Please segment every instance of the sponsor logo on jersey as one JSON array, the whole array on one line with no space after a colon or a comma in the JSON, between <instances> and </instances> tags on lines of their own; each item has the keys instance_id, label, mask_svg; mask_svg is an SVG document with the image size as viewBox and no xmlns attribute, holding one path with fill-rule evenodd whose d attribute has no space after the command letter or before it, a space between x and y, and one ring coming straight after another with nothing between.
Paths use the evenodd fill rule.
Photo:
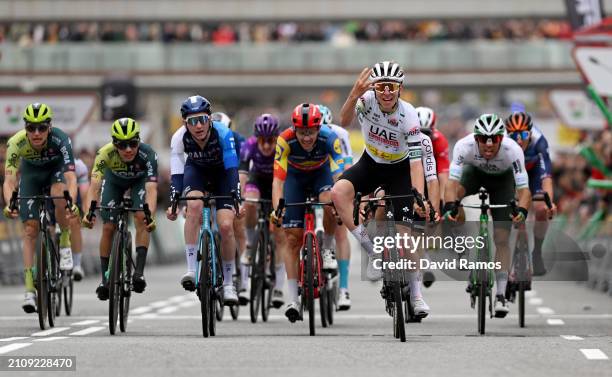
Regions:
<instances>
[{"instance_id":1,"label":"sponsor logo on jersey","mask_svg":"<svg viewBox=\"0 0 612 377\"><path fill-rule=\"evenodd\" d=\"M416 126L418 127L414 127L409 130L408 133L409 136L415 136L420 134L420 127Z\"/></svg>"},{"instance_id":2,"label":"sponsor logo on jersey","mask_svg":"<svg viewBox=\"0 0 612 377\"><path fill-rule=\"evenodd\" d=\"M342 153L340 140L338 139L336 139L333 144L334 152L341 155Z\"/></svg>"},{"instance_id":3,"label":"sponsor logo on jersey","mask_svg":"<svg viewBox=\"0 0 612 377\"><path fill-rule=\"evenodd\" d=\"M396 133L377 126L371 125L369 131L369 138L384 144L393 146L398 147L399 145L398 134Z\"/></svg>"},{"instance_id":4,"label":"sponsor logo on jersey","mask_svg":"<svg viewBox=\"0 0 612 377\"><path fill-rule=\"evenodd\" d=\"M512 162L512 163L514 170L515 174L518 174L522 172L522 170L519 159Z\"/></svg>"}]
</instances>

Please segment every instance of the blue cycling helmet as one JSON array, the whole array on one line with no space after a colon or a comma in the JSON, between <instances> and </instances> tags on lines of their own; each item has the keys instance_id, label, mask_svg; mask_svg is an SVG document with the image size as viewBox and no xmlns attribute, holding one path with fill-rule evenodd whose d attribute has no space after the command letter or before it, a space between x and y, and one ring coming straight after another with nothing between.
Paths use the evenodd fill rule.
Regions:
<instances>
[{"instance_id":1,"label":"blue cycling helmet","mask_svg":"<svg viewBox=\"0 0 612 377\"><path fill-rule=\"evenodd\" d=\"M186 119L188 115L198 113L204 113L211 114L211 105L209 101L205 98L199 95L189 96L182 104L181 107L181 114L183 119Z\"/></svg>"}]
</instances>

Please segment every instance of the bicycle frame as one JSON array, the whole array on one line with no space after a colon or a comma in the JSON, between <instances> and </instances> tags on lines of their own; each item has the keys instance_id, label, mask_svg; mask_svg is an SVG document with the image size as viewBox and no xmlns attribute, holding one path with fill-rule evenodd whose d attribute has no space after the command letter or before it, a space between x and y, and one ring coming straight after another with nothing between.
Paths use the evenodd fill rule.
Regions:
<instances>
[{"instance_id":1,"label":"bicycle frame","mask_svg":"<svg viewBox=\"0 0 612 377\"><path fill-rule=\"evenodd\" d=\"M214 285L217 281L218 277L217 264L215 262L217 258L213 232L212 228L210 224L211 218L211 210L209 206L205 204L202 209L201 216L202 214L202 222L198 239L198 245L200 245L205 233L210 237L208 238L209 242L208 248L210 252L211 267L212 275L212 281ZM198 267L196 270L196 288L200 287L199 286L199 276L201 268L202 259L209 256L203 256L203 250L198 250L199 255L200 257L198 261Z\"/></svg>"},{"instance_id":2,"label":"bicycle frame","mask_svg":"<svg viewBox=\"0 0 612 377\"><path fill-rule=\"evenodd\" d=\"M307 236L312 235L314 242L314 248L313 253L314 257L318 261L316 270L314 270L314 299L318 298L320 289L323 287L323 280L321 279L322 273L322 262L320 250L320 243L316 235L316 229L315 208L309 198L306 202L306 208L304 218L304 233L302 239L302 245L305 245L307 240ZM305 267L304 263L305 259L305 247L300 254L298 286L303 290L304 289L305 273Z\"/></svg>"}]
</instances>

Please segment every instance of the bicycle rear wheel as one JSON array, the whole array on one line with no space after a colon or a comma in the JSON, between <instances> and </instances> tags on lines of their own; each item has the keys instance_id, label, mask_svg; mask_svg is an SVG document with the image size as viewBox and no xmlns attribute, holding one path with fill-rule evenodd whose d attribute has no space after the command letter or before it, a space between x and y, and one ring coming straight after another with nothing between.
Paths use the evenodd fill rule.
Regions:
<instances>
[{"instance_id":1,"label":"bicycle rear wheel","mask_svg":"<svg viewBox=\"0 0 612 377\"><path fill-rule=\"evenodd\" d=\"M122 253L121 262L122 271L121 276L121 285L120 298L119 313L120 311L119 319L120 331L125 332L127 328L131 293L132 263L132 237L130 232L128 232L124 241L124 248Z\"/></svg>"},{"instance_id":2,"label":"bicycle rear wheel","mask_svg":"<svg viewBox=\"0 0 612 377\"><path fill-rule=\"evenodd\" d=\"M263 287L261 291L261 301L262 299L261 308L262 320L267 323L270 309L272 306L272 297L275 284L275 252L273 244L269 242L269 234L266 232L266 252L264 260L263 283ZM270 271L269 275L266 271L266 263ZM269 263L268 260L268 255L269 257Z\"/></svg>"},{"instance_id":3,"label":"bicycle rear wheel","mask_svg":"<svg viewBox=\"0 0 612 377\"><path fill-rule=\"evenodd\" d=\"M264 231L260 229L257 246L253 254L251 266L252 266L251 273L251 281L250 300L249 305L251 322L256 324L258 316L260 305L262 305L264 298L263 294L265 278L265 266L266 262L265 258L266 254L266 243Z\"/></svg>"},{"instance_id":4,"label":"bicycle rear wheel","mask_svg":"<svg viewBox=\"0 0 612 377\"><path fill-rule=\"evenodd\" d=\"M210 314L210 306L212 305L210 292L212 288L210 269L210 252L209 248L210 242L208 232L203 232L200 245L201 254L199 255L200 259L200 271L198 289L198 294L201 304L202 327L203 337L210 337L209 327L211 319L209 318Z\"/></svg>"},{"instance_id":5,"label":"bicycle rear wheel","mask_svg":"<svg viewBox=\"0 0 612 377\"><path fill-rule=\"evenodd\" d=\"M478 313L477 317L478 323L478 330L479 334L484 335L485 333L486 310L487 290L487 279L485 269L478 272L479 279L478 284L478 294L477 298L478 302Z\"/></svg>"},{"instance_id":6,"label":"bicycle rear wheel","mask_svg":"<svg viewBox=\"0 0 612 377\"><path fill-rule=\"evenodd\" d=\"M307 309L309 316L309 328L311 337L315 335L315 321L314 298L314 259L315 255L314 250L315 246L312 234L306 234L305 251L306 258L304 262L306 269L306 274L304 284L304 292Z\"/></svg>"},{"instance_id":7,"label":"bicycle rear wheel","mask_svg":"<svg viewBox=\"0 0 612 377\"><path fill-rule=\"evenodd\" d=\"M327 316L328 308L327 309L328 303L328 299L327 285L326 281L321 289L320 287L319 298L319 303L321 322L323 328L326 328L328 325L328 320Z\"/></svg>"},{"instance_id":8,"label":"bicycle rear wheel","mask_svg":"<svg viewBox=\"0 0 612 377\"><path fill-rule=\"evenodd\" d=\"M40 329L45 330L48 324L47 305L48 294L47 293L47 262L46 264L47 255L46 244L43 236L39 236L37 240L37 245L36 264L37 270L35 286L37 292L36 301Z\"/></svg>"},{"instance_id":9,"label":"bicycle rear wheel","mask_svg":"<svg viewBox=\"0 0 612 377\"><path fill-rule=\"evenodd\" d=\"M121 285L121 280L120 273L121 275L122 252L122 238L118 230L116 231L113 237L113 241L110 258L109 273L109 331L111 335L115 335L119 313L119 308Z\"/></svg>"}]
</instances>

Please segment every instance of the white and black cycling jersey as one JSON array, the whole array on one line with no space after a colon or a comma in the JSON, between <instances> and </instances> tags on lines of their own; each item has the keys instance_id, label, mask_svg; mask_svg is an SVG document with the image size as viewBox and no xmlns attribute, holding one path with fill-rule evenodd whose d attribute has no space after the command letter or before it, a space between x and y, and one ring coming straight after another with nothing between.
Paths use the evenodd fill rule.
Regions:
<instances>
[{"instance_id":1,"label":"white and black cycling jersey","mask_svg":"<svg viewBox=\"0 0 612 377\"><path fill-rule=\"evenodd\" d=\"M528 176L525 167L523 149L513 140L505 136L503 137L500 148L496 156L489 160L487 160L480 154L477 141L475 139L473 134L469 134L455 143L450 170L449 179L460 181L462 174L464 165L470 165L487 174L494 175L498 175L503 174L510 170L513 170L516 188L528 188Z\"/></svg>"}]
</instances>

